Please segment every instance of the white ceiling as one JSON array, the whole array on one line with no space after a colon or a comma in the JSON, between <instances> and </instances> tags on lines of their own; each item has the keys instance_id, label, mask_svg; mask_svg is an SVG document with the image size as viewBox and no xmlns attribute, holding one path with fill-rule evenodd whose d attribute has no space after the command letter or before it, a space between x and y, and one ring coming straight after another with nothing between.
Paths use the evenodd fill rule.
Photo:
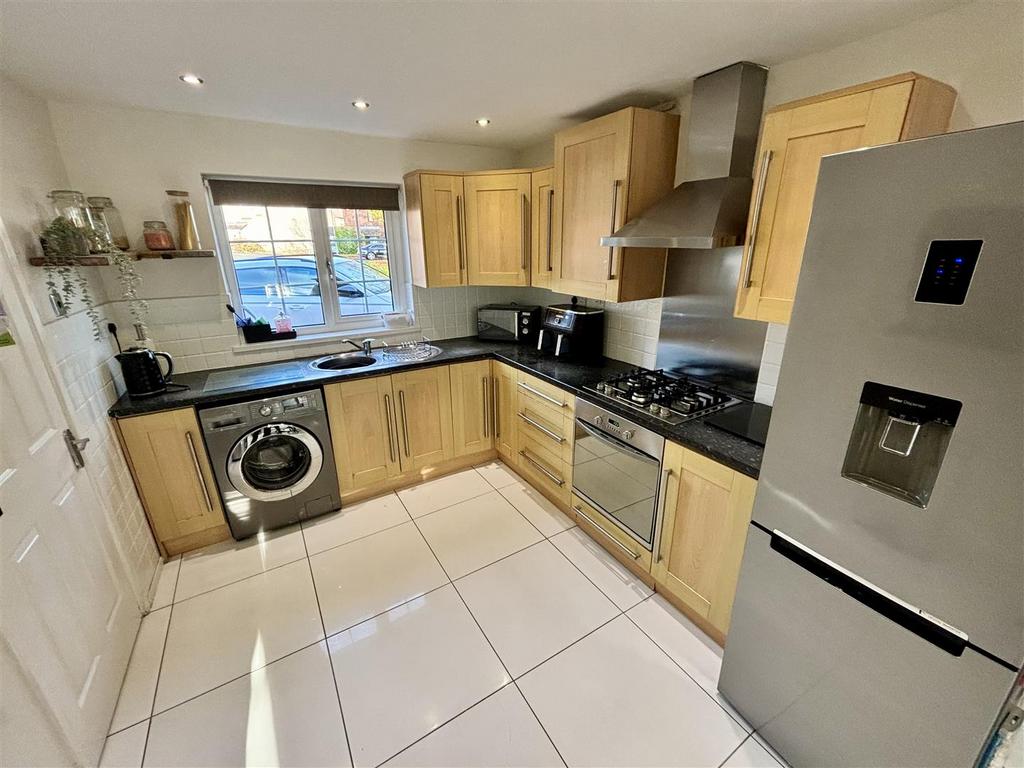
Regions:
<instances>
[{"instance_id":1,"label":"white ceiling","mask_svg":"<svg viewBox=\"0 0 1024 768\"><path fill-rule=\"evenodd\" d=\"M645 2L254 2L152 0L148 2L0 1L0 67L9 76L46 96L333 129L369 134L514 147L528 146L568 123L629 104L652 105L685 90L691 78L741 59L770 65L875 33L958 4L949 0L769 0ZM189 70L207 79L201 90L184 86L176 77ZM370 111L359 114L349 104L357 96L371 101ZM490 116L493 125L478 129L473 120Z\"/></svg>"}]
</instances>

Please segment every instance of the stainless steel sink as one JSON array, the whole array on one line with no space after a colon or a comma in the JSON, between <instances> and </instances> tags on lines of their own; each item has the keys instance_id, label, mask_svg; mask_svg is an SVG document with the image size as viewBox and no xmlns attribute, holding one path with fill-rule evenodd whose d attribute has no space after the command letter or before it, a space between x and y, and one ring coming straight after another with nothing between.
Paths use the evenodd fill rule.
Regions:
<instances>
[{"instance_id":1,"label":"stainless steel sink","mask_svg":"<svg viewBox=\"0 0 1024 768\"><path fill-rule=\"evenodd\" d=\"M377 362L377 358L363 354L362 352L352 352L335 354L322 357L310 362L309 366L314 369L321 370L339 370L364 367L372 365Z\"/></svg>"}]
</instances>

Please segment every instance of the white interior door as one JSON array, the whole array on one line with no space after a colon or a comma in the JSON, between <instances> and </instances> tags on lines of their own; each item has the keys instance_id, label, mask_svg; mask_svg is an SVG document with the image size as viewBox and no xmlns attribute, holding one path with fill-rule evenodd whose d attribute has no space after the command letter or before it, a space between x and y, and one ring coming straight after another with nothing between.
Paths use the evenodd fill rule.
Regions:
<instances>
[{"instance_id":1,"label":"white interior door","mask_svg":"<svg viewBox=\"0 0 1024 768\"><path fill-rule=\"evenodd\" d=\"M86 472L76 470L62 438L68 422L41 352L31 317L12 275L9 243L0 224L0 301L7 313L6 322L16 343L0 347L0 588L0 639L4 676L0 698L0 765L44 764L58 753L69 754L77 764L97 763L139 621L138 609L119 561L102 510ZM28 720L39 733L38 741L24 738ZM28 743L40 748L26 752Z\"/></svg>"}]
</instances>

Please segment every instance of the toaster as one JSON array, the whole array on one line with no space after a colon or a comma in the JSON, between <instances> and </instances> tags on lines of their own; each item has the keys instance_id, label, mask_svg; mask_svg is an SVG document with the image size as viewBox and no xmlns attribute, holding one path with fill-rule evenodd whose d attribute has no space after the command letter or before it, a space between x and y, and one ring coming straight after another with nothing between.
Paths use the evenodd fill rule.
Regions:
<instances>
[{"instance_id":1,"label":"toaster","mask_svg":"<svg viewBox=\"0 0 1024 768\"><path fill-rule=\"evenodd\" d=\"M538 336L540 306L512 304L493 304L480 306L477 311L477 337L482 340L515 342L520 343L534 343Z\"/></svg>"}]
</instances>

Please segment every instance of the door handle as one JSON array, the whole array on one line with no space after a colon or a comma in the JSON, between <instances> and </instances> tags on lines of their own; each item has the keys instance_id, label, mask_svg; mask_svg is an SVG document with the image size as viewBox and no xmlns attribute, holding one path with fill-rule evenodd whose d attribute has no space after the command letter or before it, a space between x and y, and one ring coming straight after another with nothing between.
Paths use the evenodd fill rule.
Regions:
<instances>
[{"instance_id":1,"label":"door handle","mask_svg":"<svg viewBox=\"0 0 1024 768\"><path fill-rule=\"evenodd\" d=\"M529 455L527 451L523 450L519 450L519 455L544 474L559 487L564 486L565 480L559 477L550 471L539 462Z\"/></svg>"},{"instance_id":2,"label":"door handle","mask_svg":"<svg viewBox=\"0 0 1024 768\"><path fill-rule=\"evenodd\" d=\"M90 438L76 438L73 432L69 429L63 430L63 439L72 461L73 465L77 470L85 467L85 460L82 452L90 441Z\"/></svg>"},{"instance_id":3,"label":"door handle","mask_svg":"<svg viewBox=\"0 0 1024 768\"><path fill-rule=\"evenodd\" d=\"M549 190L548 201L547 237L547 271L553 271L552 258L552 222L553 212L554 188Z\"/></svg>"},{"instance_id":4,"label":"door handle","mask_svg":"<svg viewBox=\"0 0 1024 768\"><path fill-rule=\"evenodd\" d=\"M579 505L573 505L573 509L592 526L606 537L611 542L623 551L634 560L639 560L641 554L632 550L620 542L610 534L600 525L582 510Z\"/></svg>"},{"instance_id":5,"label":"door handle","mask_svg":"<svg viewBox=\"0 0 1024 768\"><path fill-rule=\"evenodd\" d=\"M566 407L567 403L563 402L544 393L520 381L517 386L533 394L562 408Z\"/></svg>"},{"instance_id":6,"label":"door handle","mask_svg":"<svg viewBox=\"0 0 1024 768\"><path fill-rule=\"evenodd\" d=\"M211 498L200 466L197 451L196 451L191 432L186 432L185 434L187 445L198 481L202 490L208 512L212 513L213 511Z\"/></svg>"},{"instance_id":7,"label":"door handle","mask_svg":"<svg viewBox=\"0 0 1024 768\"><path fill-rule=\"evenodd\" d=\"M404 449L405 455L408 459L410 456L408 430L407 418L406 411L404 394L404 390L399 390L399 401L401 412Z\"/></svg>"},{"instance_id":8,"label":"door handle","mask_svg":"<svg viewBox=\"0 0 1024 768\"><path fill-rule=\"evenodd\" d=\"M385 416L387 424L388 446L390 459L392 463L396 463L396 458L394 444L394 437L392 431L392 426L391 422L392 414L391 408L390 395L384 394Z\"/></svg>"},{"instance_id":9,"label":"door handle","mask_svg":"<svg viewBox=\"0 0 1024 768\"><path fill-rule=\"evenodd\" d=\"M751 284L754 253L766 186L768 172L773 156L773 150L765 150L762 156L758 186L751 218L747 240L746 259L742 281L745 288L749 288Z\"/></svg>"},{"instance_id":10,"label":"door handle","mask_svg":"<svg viewBox=\"0 0 1024 768\"><path fill-rule=\"evenodd\" d=\"M521 265L524 272L527 270L528 262L528 251L530 231L530 204L529 199L525 193L522 197L522 216L523 220L522 233L522 258Z\"/></svg>"},{"instance_id":11,"label":"door handle","mask_svg":"<svg viewBox=\"0 0 1024 768\"><path fill-rule=\"evenodd\" d=\"M616 179L612 181L612 194L611 217L609 235L613 234L616 230L618 191L620 180ZM615 279L614 266L614 246L608 246L608 263L607 280Z\"/></svg>"},{"instance_id":12,"label":"door handle","mask_svg":"<svg viewBox=\"0 0 1024 768\"><path fill-rule=\"evenodd\" d=\"M498 381L498 377L492 377L492 389L491 400L493 424L494 437L500 439L499 395L498 390L499 385Z\"/></svg>"},{"instance_id":13,"label":"door handle","mask_svg":"<svg viewBox=\"0 0 1024 768\"><path fill-rule=\"evenodd\" d=\"M464 253L464 219L462 199L461 195L456 196L457 229L456 234L460 276L461 283L461 273L465 270Z\"/></svg>"},{"instance_id":14,"label":"door handle","mask_svg":"<svg viewBox=\"0 0 1024 768\"><path fill-rule=\"evenodd\" d=\"M516 415L525 422L540 431L553 440L560 444L565 442L565 438L562 436L547 428L538 422L525 415L522 411Z\"/></svg>"},{"instance_id":15,"label":"door handle","mask_svg":"<svg viewBox=\"0 0 1024 768\"><path fill-rule=\"evenodd\" d=\"M482 406L483 412L482 416L483 420L483 437L489 437L489 432L490 412L488 400L488 377L482 377Z\"/></svg>"}]
</instances>

